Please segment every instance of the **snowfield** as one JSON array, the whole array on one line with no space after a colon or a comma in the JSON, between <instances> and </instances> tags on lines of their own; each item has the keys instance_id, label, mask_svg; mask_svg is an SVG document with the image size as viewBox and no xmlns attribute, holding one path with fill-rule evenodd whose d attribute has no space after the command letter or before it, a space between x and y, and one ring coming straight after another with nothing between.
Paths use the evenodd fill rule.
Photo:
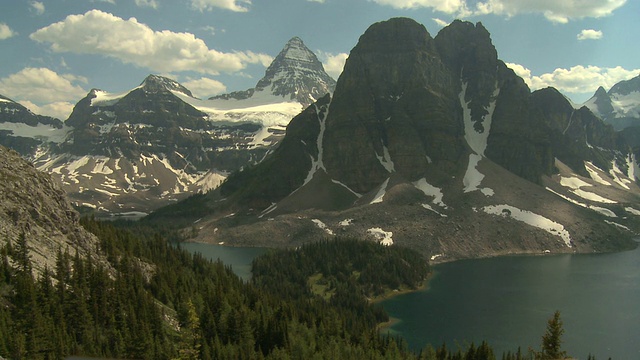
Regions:
<instances>
[{"instance_id":1,"label":"snowfield","mask_svg":"<svg viewBox=\"0 0 640 360\"><path fill-rule=\"evenodd\" d=\"M476 130L474 122L471 115L470 103L465 100L468 83L462 82L462 89L459 95L459 99L463 112L465 139L473 152L469 156L469 161L466 173L463 179L464 193L480 190L486 196L494 196L494 189L486 188L480 188L481 183L485 176L479 172L477 168L478 164L483 158L491 128L492 118L496 104L496 100L500 92L500 88L496 87L492 96L492 100L488 105L486 109L488 113L481 120L483 130L480 131Z\"/></svg>"},{"instance_id":2,"label":"snowfield","mask_svg":"<svg viewBox=\"0 0 640 360\"><path fill-rule=\"evenodd\" d=\"M428 183L425 178L423 178L413 183L414 187L423 192L427 197L433 197L432 203L436 204L446 209L447 205L443 201L443 190Z\"/></svg>"},{"instance_id":3,"label":"snowfield","mask_svg":"<svg viewBox=\"0 0 640 360\"><path fill-rule=\"evenodd\" d=\"M393 245L393 233L391 232L384 231L384 230L378 227L374 228L367 229L367 233L374 236L375 239L379 241L381 245L388 246Z\"/></svg>"},{"instance_id":4,"label":"snowfield","mask_svg":"<svg viewBox=\"0 0 640 360\"><path fill-rule=\"evenodd\" d=\"M570 234L564 227L564 226L545 217L529 211L519 209L509 205L496 205L494 206L486 206L481 209L486 213L501 216L519 221L546 231L551 234L560 237L564 242L567 247L572 247Z\"/></svg>"},{"instance_id":5,"label":"snowfield","mask_svg":"<svg viewBox=\"0 0 640 360\"><path fill-rule=\"evenodd\" d=\"M325 223L318 219L312 219L311 221L319 228L324 231L329 235L334 236L335 234L331 229L327 227L327 226Z\"/></svg>"},{"instance_id":6,"label":"snowfield","mask_svg":"<svg viewBox=\"0 0 640 360\"><path fill-rule=\"evenodd\" d=\"M613 204L617 203L617 202L591 192L586 191L581 188L586 187L591 187L592 185L576 177L561 177L560 182L561 185L570 189L570 192L582 198L590 201L609 204Z\"/></svg>"},{"instance_id":7,"label":"snowfield","mask_svg":"<svg viewBox=\"0 0 640 360\"><path fill-rule=\"evenodd\" d=\"M388 178L380 187L377 193L374 198L370 203L371 204L379 203L383 202L383 199L386 193L386 189L388 185L390 179Z\"/></svg>"}]
</instances>

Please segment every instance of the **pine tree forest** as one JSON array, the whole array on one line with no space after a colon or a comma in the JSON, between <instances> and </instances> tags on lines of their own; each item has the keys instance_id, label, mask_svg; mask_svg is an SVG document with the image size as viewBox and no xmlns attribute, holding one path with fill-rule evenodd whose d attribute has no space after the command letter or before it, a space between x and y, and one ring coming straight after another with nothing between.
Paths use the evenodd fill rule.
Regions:
<instances>
[{"instance_id":1,"label":"pine tree forest","mask_svg":"<svg viewBox=\"0 0 640 360\"><path fill-rule=\"evenodd\" d=\"M245 283L223 264L184 251L174 242L176 235L166 229L154 230L137 225L117 226L112 223L83 219L83 226L98 237L107 262L78 256L75 249L58 249L55 269L45 269L36 277L32 268L26 236L10 239L0 251L0 356L9 359L61 359L73 355L120 359L474 359L496 359L488 343L450 351L445 345L435 349L429 345L419 353L409 351L404 340L380 333L378 325L389 318L371 299L394 289L414 289L424 282L429 270L421 256L404 249L349 239L330 240L295 250L274 251L254 260L254 279ZM535 353L504 354L503 359L530 359ZM373 276L372 263L384 271L384 276Z\"/></svg>"}]
</instances>

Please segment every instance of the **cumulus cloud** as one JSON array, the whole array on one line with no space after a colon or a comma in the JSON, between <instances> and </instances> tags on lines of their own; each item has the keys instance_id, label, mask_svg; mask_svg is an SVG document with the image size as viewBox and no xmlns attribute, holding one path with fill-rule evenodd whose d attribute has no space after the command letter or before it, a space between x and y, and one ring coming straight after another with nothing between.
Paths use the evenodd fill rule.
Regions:
<instances>
[{"instance_id":1,"label":"cumulus cloud","mask_svg":"<svg viewBox=\"0 0 640 360\"><path fill-rule=\"evenodd\" d=\"M208 48L203 40L190 33L178 33L170 31L155 31L146 25L138 22L136 18L126 20L99 10L93 10L81 15L70 15L64 20L40 29L30 35L30 39L43 43L50 43L51 50L55 52L70 52L80 54L91 54L107 56L121 61L150 69L156 72L170 72L192 71L214 75L224 72L232 73L242 70L249 64L261 64L268 67L272 59L269 55L254 53L250 51L225 53Z\"/></svg>"},{"instance_id":2,"label":"cumulus cloud","mask_svg":"<svg viewBox=\"0 0 640 360\"><path fill-rule=\"evenodd\" d=\"M155 0L135 0L135 4L139 7L147 7L155 9L159 8L158 7L158 2Z\"/></svg>"},{"instance_id":3,"label":"cumulus cloud","mask_svg":"<svg viewBox=\"0 0 640 360\"><path fill-rule=\"evenodd\" d=\"M604 36L603 35L602 31L590 29L584 29L577 35L577 39L582 41L583 40L596 40L600 39Z\"/></svg>"},{"instance_id":4,"label":"cumulus cloud","mask_svg":"<svg viewBox=\"0 0 640 360\"><path fill-rule=\"evenodd\" d=\"M340 53L336 54L328 53L321 51L317 51L318 56L321 61L326 72L335 79L339 77L343 70L346 61L349 55L345 53Z\"/></svg>"},{"instance_id":5,"label":"cumulus cloud","mask_svg":"<svg viewBox=\"0 0 640 360\"><path fill-rule=\"evenodd\" d=\"M8 95L15 99L27 99L38 102L47 103L63 101L76 100L86 95L87 91L75 83L81 82L85 84L86 78L76 76L69 74L59 74L47 68L31 68L29 67L7 77L0 79L0 93Z\"/></svg>"},{"instance_id":6,"label":"cumulus cloud","mask_svg":"<svg viewBox=\"0 0 640 360\"><path fill-rule=\"evenodd\" d=\"M213 79L202 77L203 78L187 81L182 83L185 87L189 89L196 97L202 98L206 98L226 92L227 89L225 85L219 81Z\"/></svg>"},{"instance_id":7,"label":"cumulus cloud","mask_svg":"<svg viewBox=\"0 0 640 360\"><path fill-rule=\"evenodd\" d=\"M30 101L26 100L19 101L19 103L36 114L48 116L63 120L63 121L67 119L72 112L75 104L68 102L57 102L45 104L41 106L37 105Z\"/></svg>"},{"instance_id":8,"label":"cumulus cloud","mask_svg":"<svg viewBox=\"0 0 640 360\"><path fill-rule=\"evenodd\" d=\"M0 79L0 93L10 97L16 101L22 104L34 112L39 114L53 116L63 120L67 118L73 108L73 104L86 95L87 91L81 87L78 83L88 83L86 78L70 74L59 74L47 68L25 68L19 72Z\"/></svg>"},{"instance_id":9,"label":"cumulus cloud","mask_svg":"<svg viewBox=\"0 0 640 360\"><path fill-rule=\"evenodd\" d=\"M487 0L483 1L459 0L371 0L379 4L389 6L399 9L405 9L428 8L459 17L474 15L496 14L511 17L519 14L530 13L542 14L550 21L560 23L566 23L571 19L590 18L597 18L609 15L615 10L623 6L627 0L592 0L570 1L546 0Z\"/></svg>"},{"instance_id":10,"label":"cumulus cloud","mask_svg":"<svg viewBox=\"0 0 640 360\"><path fill-rule=\"evenodd\" d=\"M4 23L0 23L0 40L2 40L7 39L16 35L16 34L9 26Z\"/></svg>"},{"instance_id":11,"label":"cumulus cloud","mask_svg":"<svg viewBox=\"0 0 640 360\"><path fill-rule=\"evenodd\" d=\"M202 12L205 11L210 11L215 8L219 8L228 10L236 12L246 12L250 10L247 6L251 5L251 0L191 0L191 4L193 8Z\"/></svg>"},{"instance_id":12,"label":"cumulus cloud","mask_svg":"<svg viewBox=\"0 0 640 360\"><path fill-rule=\"evenodd\" d=\"M44 14L45 10L45 6L42 2L36 1L32 1L30 4L31 8L37 15L41 15Z\"/></svg>"},{"instance_id":13,"label":"cumulus cloud","mask_svg":"<svg viewBox=\"0 0 640 360\"><path fill-rule=\"evenodd\" d=\"M604 68L596 66L575 66L568 69L559 68L550 73L543 74L538 76L532 75L531 71L522 65L509 63L507 65L518 75L523 78L532 91L550 86L564 92L582 94L587 94L595 92L599 86L610 88L617 83L623 80L627 80L640 74L640 69L627 70L619 66L612 68Z\"/></svg>"},{"instance_id":14,"label":"cumulus cloud","mask_svg":"<svg viewBox=\"0 0 640 360\"><path fill-rule=\"evenodd\" d=\"M466 2L465 0L372 0L372 1L381 5L390 6L397 9L407 9L428 8L449 14L464 14L468 12Z\"/></svg>"}]
</instances>

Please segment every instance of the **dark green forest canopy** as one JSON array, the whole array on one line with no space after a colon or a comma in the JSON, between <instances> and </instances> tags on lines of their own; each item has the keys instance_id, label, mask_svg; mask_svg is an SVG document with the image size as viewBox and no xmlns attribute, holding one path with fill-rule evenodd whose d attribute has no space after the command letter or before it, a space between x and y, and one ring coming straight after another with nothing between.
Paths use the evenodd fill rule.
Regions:
<instances>
[{"instance_id":1,"label":"dark green forest canopy","mask_svg":"<svg viewBox=\"0 0 640 360\"><path fill-rule=\"evenodd\" d=\"M100 249L108 260L108 265L79 257L73 248L58 250L55 269L47 269L36 278L33 274L25 235L10 241L0 251L0 356L12 359L59 359L69 355L132 359L471 359L496 359L487 343L455 350L428 347L418 354L410 352L402 339L381 335L376 325L388 318L381 308L371 303L368 298L399 288L416 288L425 278L429 268L423 258L409 250L350 239L331 240L293 250L275 251L257 259L254 264L256 275L251 283L244 282L223 264L190 254L167 240L179 237L167 229L151 229L139 224L125 227L84 218L82 225L100 238ZM524 359L534 356L517 354L508 354L507 359Z\"/></svg>"}]
</instances>

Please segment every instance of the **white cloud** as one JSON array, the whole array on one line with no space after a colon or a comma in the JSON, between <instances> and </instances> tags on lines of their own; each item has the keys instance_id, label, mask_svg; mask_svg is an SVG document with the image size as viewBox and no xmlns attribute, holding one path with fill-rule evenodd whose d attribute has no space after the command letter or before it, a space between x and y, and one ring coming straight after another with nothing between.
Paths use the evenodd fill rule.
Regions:
<instances>
[{"instance_id":1,"label":"white cloud","mask_svg":"<svg viewBox=\"0 0 640 360\"><path fill-rule=\"evenodd\" d=\"M321 3L321 4L325 3L325 0L307 0L308 2L312 2Z\"/></svg>"},{"instance_id":2,"label":"white cloud","mask_svg":"<svg viewBox=\"0 0 640 360\"><path fill-rule=\"evenodd\" d=\"M506 65L515 71L518 76L522 77L532 90L535 90L547 87L554 87L560 91L579 94L589 94L595 92L600 85L606 88L610 88L617 83L623 80L627 80L640 74L640 69L627 70L619 66L612 68L603 68L595 66L575 66L568 69L559 68L550 73L534 76L530 70L521 65L509 63Z\"/></svg>"},{"instance_id":3,"label":"white cloud","mask_svg":"<svg viewBox=\"0 0 640 360\"><path fill-rule=\"evenodd\" d=\"M214 8L219 8L229 10L236 12L245 12L249 11L248 5L251 5L251 0L191 0L191 4L194 9L201 11L210 11Z\"/></svg>"},{"instance_id":4,"label":"white cloud","mask_svg":"<svg viewBox=\"0 0 640 360\"><path fill-rule=\"evenodd\" d=\"M535 13L544 15L550 22L566 23L571 19L577 19L590 17L595 18L611 15L613 11L623 6L627 0L591 0L569 1L547 0L488 0L484 1L458 0L370 0L376 3L389 6L398 9L407 9L428 8L448 14L452 14L458 17L464 17L472 15L495 14L509 17L525 13Z\"/></svg>"},{"instance_id":5,"label":"white cloud","mask_svg":"<svg viewBox=\"0 0 640 360\"><path fill-rule=\"evenodd\" d=\"M318 50L317 52L318 56L321 61L326 72L335 79L339 77L343 70L346 61L348 57L348 53L340 53L336 54L328 53Z\"/></svg>"},{"instance_id":6,"label":"white cloud","mask_svg":"<svg viewBox=\"0 0 640 360\"><path fill-rule=\"evenodd\" d=\"M600 39L604 36L603 35L602 31L590 29L584 29L577 35L577 39L582 41L583 40L595 40Z\"/></svg>"},{"instance_id":7,"label":"white cloud","mask_svg":"<svg viewBox=\"0 0 640 360\"><path fill-rule=\"evenodd\" d=\"M445 27L449 25L449 22L442 20L438 18L432 18L433 21L438 25L442 27Z\"/></svg>"},{"instance_id":8,"label":"white cloud","mask_svg":"<svg viewBox=\"0 0 640 360\"><path fill-rule=\"evenodd\" d=\"M19 72L0 79L0 93L19 100L24 99L41 103L47 103L63 101L75 101L86 95L87 91L80 86L73 83L81 82L86 83L86 78L68 74L59 74L47 68L25 68Z\"/></svg>"},{"instance_id":9,"label":"white cloud","mask_svg":"<svg viewBox=\"0 0 640 360\"><path fill-rule=\"evenodd\" d=\"M178 33L170 31L156 31L132 18L126 20L98 10L92 10L82 15L70 15L64 20L38 30L30 35L30 39L44 43L50 43L53 52L69 52L81 54L93 54L106 56L141 67L145 67L156 72L170 72L193 71L201 73L216 75L222 72L234 73L242 70L249 64L261 64L268 67L272 59L269 55L254 53L250 51L225 53L208 48L203 40L190 33Z\"/></svg>"},{"instance_id":10,"label":"white cloud","mask_svg":"<svg viewBox=\"0 0 640 360\"><path fill-rule=\"evenodd\" d=\"M67 118L73 108L73 104L86 95L87 91L76 83L88 83L86 78L70 74L59 74L47 68L25 68L19 72L0 79L0 93L13 99L25 106L37 114L53 116L63 120Z\"/></svg>"},{"instance_id":11,"label":"white cloud","mask_svg":"<svg viewBox=\"0 0 640 360\"><path fill-rule=\"evenodd\" d=\"M466 0L372 0L372 1L381 5L386 5L398 9L407 9L428 8L449 14L456 14L467 13Z\"/></svg>"},{"instance_id":12,"label":"white cloud","mask_svg":"<svg viewBox=\"0 0 640 360\"><path fill-rule=\"evenodd\" d=\"M41 15L44 14L45 10L45 6L42 2L36 1L32 1L30 4L30 5L33 10L37 15Z\"/></svg>"},{"instance_id":13,"label":"white cloud","mask_svg":"<svg viewBox=\"0 0 640 360\"><path fill-rule=\"evenodd\" d=\"M139 7L147 7L155 9L159 8L157 7L159 6L157 1L155 0L135 0L135 4Z\"/></svg>"},{"instance_id":14,"label":"white cloud","mask_svg":"<svg viewBox=\"0 0 640 360\"><path fill-rule=\"evenodd\" d=\"M49 103L42 106L39 106L27 100L23 100L18 102L36 114L49 116L63 120L63 121L67 119L72 112L75 105L69 102L59 102Z\"/></svg>"},{"instance_id":15,"label":"white cloud","mask_svg":"<svg viewBox=\"0 0 640 360\"><path fill-rule=\"evenodd\" d=\"M2 40L7 39L16 35L16 34L9 26L4 23L0 23L0 40Z\"/></svg>"},{"instance_id":16,"label":"white cloud","mask_svg":"<svg viewBox=\"0 0 640 360\"><path fill-rule=\"evenodd\" d=\"M187 81L182 83L185 87L189 89L196 97L202 98L206 98L226 92L227 89L225 85L219 81L213 79L202 77L203 78Z\"/></svg>"}]
</instances>

